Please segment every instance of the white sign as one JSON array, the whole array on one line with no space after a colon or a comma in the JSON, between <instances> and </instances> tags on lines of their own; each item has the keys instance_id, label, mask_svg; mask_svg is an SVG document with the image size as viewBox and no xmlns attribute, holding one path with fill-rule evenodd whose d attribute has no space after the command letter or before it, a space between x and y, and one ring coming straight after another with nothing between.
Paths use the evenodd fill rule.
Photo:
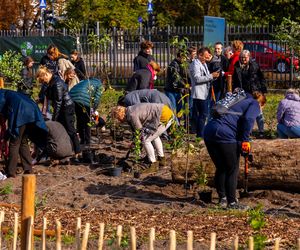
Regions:
<instances>
[{"instance_id":1,"label":"white sign","mask_svg":"<svg viewBox=\"0 0 300 250\"><path fill-rule=\"evenodd\" d=\"M46 0L40 0L40 5L39 6L42 10L42 8L46 8Z\"/></svg>"}]
</instances>

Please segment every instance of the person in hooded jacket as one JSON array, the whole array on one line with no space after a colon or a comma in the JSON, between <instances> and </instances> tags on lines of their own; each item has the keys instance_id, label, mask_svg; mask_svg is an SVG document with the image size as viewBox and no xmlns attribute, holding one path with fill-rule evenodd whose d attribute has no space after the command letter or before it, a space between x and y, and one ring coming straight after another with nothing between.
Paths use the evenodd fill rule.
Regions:
<instances>
[{"instance_id":1,"label":"person in hooded jacket","mask_svg":"<svg viewBox=\"0 0 300 250\"><path fill-rule=\"evenodd\" d=\"M249 137L253 127L256 118L260 112L260 106L264 105L266 100L264 95L259 92L254 92L253 95L246 93L247 97L231 107L230 110L233 113L229 113L216 117L215 117L208 122L204 130L204 140L209 154L216 168L215 179L215 184L219 198L219 202L222 207L226 206L231 209L244 209L245 207L237 202L236 196L237 182L238 178L240 153L243 151L250 151Z\"/></svg>"},{"instance_id":2,"label":"person in hooded jacket","mask_svg":"<svg viewBox=\"0 0 300 250\"><path fill-rule=\"evenodd\" d=\"M0 111L1 115L8 123L8 130L7 130L9 141L9 149L8 164L5 171L8 177L16 177L17 172L18 156L20 156L24 171L25 174L30 174L33 172L31 163L32 163L28 141L28 138L37 145L41 149L45 148L46 144L48 130L45 123L41 112L36 103L26 95L15 91L0 89Z\"/></svg>"},{"instance_id":3,"label":"person in hooded jacket","mask_svg":"<svg viewBox=\"0 0 300 250\"><path fill-rule=\"evenodd\" d=\"M151 41L145 40L140 45L141 50L140 51L133 61L134 67L133 71L135 72L138 70L142 69L146 69L148 64L152 61L155 61L153 55L152 57L152 52L153 44Z\"/></svg>"},{"instance_id":4,"label":"person in hooded jacket","mask_svg":"<svg viewBox=\"0 0 300 250\"><path fill-rule=\"evenodd\" d=\"M157 76L156 76L160 71L160 67L156 62L152 61L147 64L145 68L140 69L134 72L132 77L129 80L125 90L126 92L127 93L135 90L146 89L153 89L154 87L154 81L156 80Z\"/></svg>"},{"instance_id":5,"label":"person in hooded jacket","mask_svg":"<svg viewBox=\"0 0 300 250\"><path fill-rule=\"evenodd\" d=\"M278 123L277 128L278 137L282 139L293 138L300 138L300 103L299 90L295 89L288 89L286 93L285 98L279 103L277 111L277 119Z\"/></svg>"}]
</instances>

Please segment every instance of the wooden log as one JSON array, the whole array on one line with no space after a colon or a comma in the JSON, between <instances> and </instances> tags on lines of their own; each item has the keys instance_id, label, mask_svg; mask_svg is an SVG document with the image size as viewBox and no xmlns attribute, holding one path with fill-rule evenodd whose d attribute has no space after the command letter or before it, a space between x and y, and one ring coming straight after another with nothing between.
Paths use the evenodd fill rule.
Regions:
<instances>
[{"instance_id":1,"label":"wooden log","mask_svg":"<svg viewBox=\"0 0 300 250\"><path fill-rule=\"evenodd\" d=\"M279 250L280 248L280 239L278 238L275 239L274 250Z\"/></svg>"},{"instance_id":2,"label":"wooden log","mask_svg":"<svg viewBox=\"0 0 300 250\"><path fill-rule=\"evenodd\" d=\"M274 140L256 140L251 143L251 149L253 156L253 162L249 164L249 176L248 187L251 189L275 189L287 191L300 192L300 153L299 149L300 145L300 139L276 139ZM188 177L188 181L191 183L195 182L197 178L196 169L197 166L202 165L207 174L209 183L208 182L209 187L214 185L213 179L215 171L215 167L204 145L196 154L189 155ZM173 155L171 160L172 164L172 178L174 182L180 183L184 183L186 170L186 153L178 151L177 153ZM239 187L243 187L244 174L244 157L240 157L240 169L238 185Z\"/></svg>"},{"instance_id":3,"label":"wooden log","mask_svg":"<svg viewBox=\"0 0 300 250\"><path fill-rule=\"evenodd\" d=\"M27 241L28 240L27 236L28 232L27 231L29 227L28 225L30 220L29 218L31 218L33 225L34 217L34 208L35 198L36 180L36 176L34 175L23 175L22 180L22 194L21 215L21 249L23 250L27 249L26 247L28 246ZM33 234L32 234L30 242L32 242L31 243L33 247ZM31 233L33 233L33 229L32 227Z\"/></svg>"},{"instance_id":4,"label":"wooden log","mask_svg":"<svg viewBox=\"0 0 300 250\"><path fill-rule=\"evenodd\" d=\"M238 250L239 248L239 240L238 236L235 236L233 243L233 248L234 250Z\"/></svg>"},{"instance_id":5,"label":"wooden log","mask_svg":"<svg viewBox=\"0 0 300 250\"><path fill-rule=\"evenodd\" d=\"M249 250L254 250L254 238L251 236L250 235L248 244Z\"/></svg>"},{"instance_id":6,"label":"wooden log","mask_svg":"<svg viewBox=\"0 0 300 250\"><path fill-rule=\"evenodd\" d=\"M214 233L211 233L210 249L211 250L215 250L216 248L216 233L212 232Z\"/></svg>"},{"instance_id":7,"label":"wooden log","mask_svg":"<svg viewBox=\"0 0 300 250\"><path fill-rule=\"evenodd\" d=\"M76 240L76 249L79 250L80 250L81 246L81 239L80 241L81 233L81 219L79 216L77 219L75 234Z\"/></svg>"},{"instance_id":8,"label":"wooden log","mask_svg":"<svg viewBox=\"0 0 300 250\"><path fill-rule=\"evenodd\" d=\"M117 235L117 246L120 247L121 246L122 234L122 227L123 226L119 225L117 227L116 237Z\"/></svg>"},{"instance_id":9,"label":"wooden log","mask_svg":"<svg viewBox=\"0 0 300 250\"><path fill-rule=\"evenodd\" d=\"M36 236L42 236L43 232L43 230L38 229L34 229L33 233L35 237ZM55 237L56 234L54 230L46 230L45 233L48 236ZM6 234L7 233L12 229L8 227L2 227L2 233ZM21 232L20 228L18 231L19 235Z\"/></svg>"}]
</instances>

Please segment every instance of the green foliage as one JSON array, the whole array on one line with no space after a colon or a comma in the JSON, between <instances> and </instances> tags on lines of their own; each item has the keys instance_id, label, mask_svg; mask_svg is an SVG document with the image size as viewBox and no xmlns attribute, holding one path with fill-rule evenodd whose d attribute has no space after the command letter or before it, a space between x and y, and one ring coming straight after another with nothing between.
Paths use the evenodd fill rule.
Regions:
<instances>
[{"instance_id":1,"label":"green foliage","mask_svg":"<svg viewBox=\"0 0 300 250\"><path fill-rule=\"evenodd\" d=\"M299 45L300 37L300 23L292 20L288 18L283 18L281 24L276 27L276 32L274 36L277 40L283 41L287 44L290 49L294 50L294 52L299 52L300 50L300 43Z\"/></svg>"},{"instance_id":2,"label":"green foliage","mask_svg":"<svg viewBox=\"0 0 300 250\"><path fill-rule=\"evenodd\" d=\"M123 91L119 91L112 88L105 89L101 97L101 102L98 110L101 115L109 115L112 108L112 107L116 106L118 101L119 97L123 95Z\"/></svg>"},{"instance_id":3,"label":"green foliage","mask_svg":"<svg viewBox=\"0 0 300 250\"><path fill-rule=\"evenodd\" d=\"M277 108L279 103L283 98L284 96L280 94L267 94L266 99L267 97L267 104L266 102L264 109L263 107L263 111L265 122L265 123L267 130L267 136L271 138L275 138L276 137L277 125L277 120L276 116L277 112Z\"/></svg>"},{"instance_id":4,"label":"green foliage","mask_svg":"<svg viewBox=\"0 0 300 250\"><path fill-rule=\"evenodd\" d=\"M24 64L20 61L22 57L20 53L17 53L10 50L7 50L3 55L0 61L0 76L4 77L5 79L11 83L13 88L17 88L18 83L22 81L21 72L23 65Z\"/></svg>"},{"instance_id":5,"label":"green foliage","mask_svg":"<svg viewBox=\"0 0 300 250\"><path fill-rule=\"evenodd\" d=\"M44 194L41 198L37 197L35 197L35 201L34 205L35 213L36 214L38 213L38 209L44 207L46 205L47 201L47 196L45 195Z\"/></svg>"},{"instance_id":6,"label":"green foliage","mask_svg":"<svg viewBox=\"0 0 300 250\"><path fill-rule=\"evenodd\" d=\"M261 233L261 231L265 226L266 225L265 214L263 211L263 209L262 205L259 205L254 208L248 211L248 222L251 227L254 231L255 233L253 237L254 241L254 249L256 250L260 250L265 248L267 237Z\"/></svg>"},{"instance_id":7,"label":"green foliage","mask_svg":"<svg viewBox=\"0 0 300 250\"><path fill-rule=\"evenodd\" d=\"M207 174L202 164L200 164L195 167L196 175L196 182L198 186L202 187L206 186L208 182L207 178Z\"/></svg>"},{"instance_id":8,"label":"green foliage","mask_svg":"<svg viewBox=\"0 0 300 250\"><path fill-rule=\"evenodd\" d=\"M4 186L0 188L0 195L8 195L13 193L13 185L10 183L9 183Z\"/></svg>"},{"instance_id":9,"label":"green foliage","mask_svg":"<svg viewBox=\"0 0 300 250\"><path fill-rule=\"evenodd\" d=\"M66 245L72 245L75 241L75 237L71 235L65 234L67 235L63 235L62 238L62 242Z\"/></svg>"},{"instance_id":10,"label":"green foliage","mask_svg":"<svg viewBox=\"0 0 300 250\"><path fill-rule=\"evenodd\" d=\"M134 132L133 143L134 141L134 148L133 148L135 163L137 163L140 159L141 152L142 146L141 135L141 131L138 129L137 128Z\"/></svg>"},{"instance_id":11,"label":"green foliage","mask_svg":"<svg viewBox=\"0 0 300 250\"><path fill-rule=\"evenodd\" d=\"M100 38L97 34L91 33L88 36L88 44L92 47L95 52L99 52L106 51L108 46L111 42L111 38L109 34L106 33L102 30Z\"/></svg>"}]
</instances>

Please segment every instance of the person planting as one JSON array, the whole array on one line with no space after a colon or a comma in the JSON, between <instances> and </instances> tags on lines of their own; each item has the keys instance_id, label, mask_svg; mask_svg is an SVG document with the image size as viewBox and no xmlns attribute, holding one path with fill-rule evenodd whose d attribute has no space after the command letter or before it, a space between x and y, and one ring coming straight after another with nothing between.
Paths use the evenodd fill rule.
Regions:
<instances>
[{"instance_id":1,"label":"person planting","mask_svg":"<svg viewBox=\"0 0 300 250\"><path fill-rule=\"evenodd\" d=\"M231 209L244 209L245 207L238 203L236 196L236 192L239 167L239 160L241 151L248 152L250 151L249 137L253 127L256 118L260 112L260 106L264 105L266 101L265 96L260 92L254 92L253 94L245 93L245 98L241 100L231 107L228 112L219 116L215 116L209 121L204 130L204 139L209 154L216 168L215 179L215 183L219 198L219 202L222 207L226 206Z\"/></svg>"},{"instance_id":2,"label":"person planting","mask_svg":"<svg viewBox=\"0 0 300 250\"><path fill-rule=\"evenodd\" d=\"M115 118L121 122L127 121L131 126L133 130L140 130L142 143L145 149L149 162L149 167L145 172L152 172L157 170L159 166L164 166L165 160L162 141L161 142L160 135L168 129L174 119L174 115L172 111L168 106L163 104L145 103L141 103L126 108L121 106L114 107L112 110L112 117ZM158 157L158 161L156 161L155 152L154 148L156 149Z\"/></svg>"}]
</instances>

